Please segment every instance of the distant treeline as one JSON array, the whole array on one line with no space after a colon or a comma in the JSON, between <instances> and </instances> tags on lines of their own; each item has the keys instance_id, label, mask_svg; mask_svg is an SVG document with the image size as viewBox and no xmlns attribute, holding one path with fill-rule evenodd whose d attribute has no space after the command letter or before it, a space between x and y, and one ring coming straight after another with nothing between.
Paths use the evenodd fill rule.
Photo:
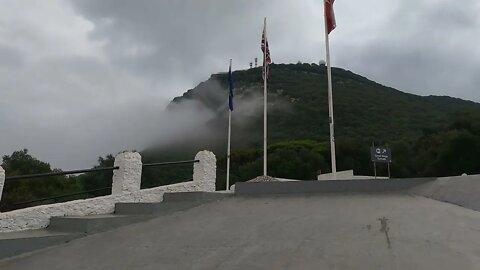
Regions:
<instances>
[{"instance_id":1,"label":"distant treeline","mask_svg":"<svg viewBox=\"0 0 480 270\"><path fill-rule=\"evenodd\" d=\"M416 177L452 176L464 174L480 174L480 163L478 158L480 154L480 115L467 112L460 112L455 114L450 124L434 129L424 129L421 136L413 142L401 139L388 143L392 151L391 176L399 178ZM275 177L305 180L314 180L319 172L326 173L330 172L330 147L328 141L321 142L311 141L286 141L271 145L268 149L268 174ZM373 175L373 165L370 158L370 149L371 142L359 139L343 138L338 138L336 142L337 170L348 170L353 169L356 175ZM231 182L250 180L263 173L263 153L261 149L250 149L233 152L231 156ZM217 188L223 189L225 185L226 173L226 158L221 158L218 163ZM378 175L388 176L387 165L377 164ZM376 146L386 143L377 141Z\"/></svg>"}]
</instances>

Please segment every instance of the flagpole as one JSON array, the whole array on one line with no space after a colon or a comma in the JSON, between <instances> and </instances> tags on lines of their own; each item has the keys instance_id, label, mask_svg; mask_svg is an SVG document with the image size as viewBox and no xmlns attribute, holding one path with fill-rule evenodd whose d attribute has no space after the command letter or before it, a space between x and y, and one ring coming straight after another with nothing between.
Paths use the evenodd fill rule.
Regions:
<instances>
[{"instance_id":1,"label":"flagpole","mask_svg":"<svg viewBox=\"0 0 480 270\"><path fill-rule=\"evenodd\" d=\"M230 184L229 178L230 174L230 154L231 136L231 110L229 110L228 125L228 136L227 161L227 171L226 186L226 190L229 190Z\"/></svg>"},{"instance_id":2,"label":"flagpole","mask_svg":"<svg viewBox=\"0 0 480 270\"><path fill-rule=\"evenodd\" d=\"M326 53L327 72L328 86L328 92L329 114L330 140L331 152L331 160L332 172L334 180L337 179L335 147L334 128L333 103L332 84L331 66L330 61L329 37L327 23L327 18L325 0L324 1L324 7L325 29Z\"/></svg>"},{"instance_id":3,"label":"flagpole","mask_svg":"<svg viewBox=\"0 0 480 270\"><path fill-rule=\"evenodd\" d=\"M266 55L267 49L266 47L263 53L264 61L263 74L265 75L263 76L264 80L264 164L263 169L264 167L263 174L265 176L267 176L267 70ZM264 19L264 28L265 42L267 41L266 22L266 16Z\"/></svg>"},{"instance_id":4,"label":"flagpole","mask_svg":"<svg viewBox=\"0 0 480 270\"><path fill-rule=\"evenodd\" d=\"M229 182L230 176L230 165L231 137L231 114L232 112L230 106L228 109L229 113L228 118L228 134L227 153L227 167L226 186L226 190L229 190L230 188L230 180ZM231 73L232 62L232 59L230 59L230 67L229 69ZM229 101L230 99L230 91L229 93Z\"/></svg>"}]
</instances>

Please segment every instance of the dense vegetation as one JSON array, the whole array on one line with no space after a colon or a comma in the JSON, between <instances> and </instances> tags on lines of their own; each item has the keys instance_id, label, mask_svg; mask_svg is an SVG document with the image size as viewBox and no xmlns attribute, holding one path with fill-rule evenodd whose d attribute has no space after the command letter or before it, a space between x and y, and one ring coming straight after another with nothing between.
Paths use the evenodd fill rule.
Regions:
<instances>
[{"instance_id":1,"label":"dense vegetation","mask_svg":"<svg viewBox=\"0 0 480 270\"><path fill-rule=\"evenodd\" d=\"M464 173L469 174L480 174L480 163L478 159L480 152L480 114L473 114L469 112L461 112L452 117L452 123L436 129L424 130L423 134L415 141L409 144L400 139L389 145L392 149L393 159L391 170L392 177L430 177L460 175ZM311 180L316 179L317 171L330 172L330 151L328 142L302 141L288 141L271 145L268 149L268 161L269 175L284 178ZM370 160L369 147L360 140L346 139L337 141L337 162L339 170L353 169L358 175L373 175L373 165ZM263 173L263 153L260 149L236 150L231 156L231 176L232 182L249 180ZM226 158L221 158L218 164L220 168L217 175L217 187L221 189L225 187L225 177ZM378 164L377 169L379 175L387 175L386 165Z\"/></svg>"},{"instance_id":2,"label":"dense vegetation","mask_svg":"<svg viewBox=\"0 0 480 270\"><path fill-rule=\"evenodd\" d=\"M463 173L480 173L480 165L473 157L480 154L478 147L478 127L480 112L480 104L455 98L440 96L420 96L406 93L382 85L346 70L333 68L333 77L337 165L338 170L354 169L356 174L373 175L373 166L370 160L369 148L371 144L382 145L388 144L393 153L392 177L412 177L457 175ZM305 179L315 179L316 171L329 172L330 166L328 116L326 70L324 65L308 64L272 65L268 91L268 101L269 175L286 178ZM262 135L263 114L261 107L263 90L261 72L259 68L234 72L236 108L233 115L232 166L233 180L244 181L262 174ZM156 156L171 155L181 148L184 155L193 155L200 141L219 156L218 188L224 188L226 160L225 162L227 113L225 99L227 84L226 74L215 74L207 81L174 100L175 109L180 109L183 101L196 100L218 115L208 125L214 132L207 138L195 138L195 143L190 146L189 141L181 141L171 147L158 147ZM258 102L260 107L253 114L248 104ZM378 174L387 175L386 166L379 165ZM219 82L222 87L215 87Z\"/></svg>"},{"instance_id":3,"label":"dense vegetation","mask_svg":"<svg viewBox=\"0 0 480 270\"><path fill-rule=\"evenodd\" d=\"M50 197L64 193L75 193L84 189L78 182L63 176L54 176L52 177L18 180L5 182L2 198L0 205L0 211L10 210L40 203L28 204L20 204L22 203L37 199ZM6 176L24 175L42 173L48 173L58 171L51 168L49 164L41 161L33 157L29 154L27 149L17 151L3 157L2 167L6 172Z\"/></svg>"},{"instance_id":4,"label":"dense vegetation","mask_svg":"<svg viewBox=\"0 0 480 270\"><path fill-rule=\"evenodd\" d=\"M449 97L428 96L424 97L405 93L379 84L346 70L333 68L334 103L336 127L337 166L339 170L353 169L356 174L373 175L369 151L370 144L388 144L392 151L393 159L391 170L393 177L413 177L442 176L480 173L480 163L477 158L480 154L480 104ZM269 123L268 174L276 177L309 180L315 179L318 172L330 172L330 155L325 67L314 64L272 65L268 99ZM214 74L210 79L173 100L168 109L171 113L184 108L185 101L195 101L202 105L202 109L210 111L216 116L205 124L211 132L179 136L176 140L150 147L142 152L143 163L192 159L197 151L207 149L214 151L218 158L217 189L225 188L227 112L226 105L227 74ZM262 81L260 68L234 72L235 86L235 110L233 116L231 183L248 180L262 174L263 154L261 149L263 132L262 95ZM111 187L111 172L83 174L79 176L16 181L6 184L0 209L14 209L13 203L51 196ZM143 188L185 181L192 177L192 164L164 167L151 167L144 170L142 180ZM28 174L53 171L49 164L31 157L25 149L3 157L3 165L8 175ZM113 155L98 158L97 167L113 166ZM108 194L109 190L89 192L89 196ZM386 175L386 166L379 165L378 169L379 175Z\"/></svg>"},{"instance_id":5,"label":"dense vegetation","mask_svg":"<svg viewBox=\"0 0 480 270\"><path fill-rule=\"evenodd\" d=\"M424 128L439 127L448 123L455 112L462 110L480 111L480 104L449 97L430 96L424 97L406 93L379 84L351 72L338 68L333 68L334 107L337 138L360 139L367 142L378 141L391 142L400 138L412 141L420 137ZM268 88L269 114L269 140L273 142L289 140L309 140L323 141L329 136L328 121L327 87L325 67L314 64L272 65ZM263 87L260 68L252 69L234 72L235 86L235 101L236 106L233 118L236 137L242 137L236 145L246 142L260 145L262 135L263 113L260 109L256 115L249 114L244 116L250 102L262 103ZM213 128L218 127L219 136L225 139L226 127L226 107L225 98L227 86L227 74L214 74L209 80L190 90L181 97L175 98L173 102L179 104L187 100L198 100L206 107L218 115L216 121L208 124ZM215 87L218 81L223 87ZM176 107L181 110L182 106ZM246 116L249 121L245 121Z\"/></svg>"}]
</instances>

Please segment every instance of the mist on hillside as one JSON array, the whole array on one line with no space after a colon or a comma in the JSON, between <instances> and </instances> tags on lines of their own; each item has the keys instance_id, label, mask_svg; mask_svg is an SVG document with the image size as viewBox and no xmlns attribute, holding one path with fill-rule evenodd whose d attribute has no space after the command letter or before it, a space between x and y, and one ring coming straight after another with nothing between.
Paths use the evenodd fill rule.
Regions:
<instances>
[{"instance_id":1,"label":"mist on hillside","mask_svg":"<svg viewBox=\"0 0 480 270\"><path fill-rule=\"evenodd\" d=\"M182 98L177 98L167 106L158 123L166 128L157 131L149 142L149 149L157 152L157 156L162 156L162 151L181 153L187 144L190 148L185 152L189 154L193 151L202 150L212 150L218 155L223 155L227 149L223 149L227 142L228 116L228 89L217 79L212 79L206 82L202 83L193 90L187 91ZM263 117L263 93L262 88L256 85L247 88L235 89L234 101L234 110L232 114L232 142L236 143L234 147L244 146L248 143L263 136L263 129L254 128ZM287 109L278 102L277 108Z\"/></svg>"}]
</instances>

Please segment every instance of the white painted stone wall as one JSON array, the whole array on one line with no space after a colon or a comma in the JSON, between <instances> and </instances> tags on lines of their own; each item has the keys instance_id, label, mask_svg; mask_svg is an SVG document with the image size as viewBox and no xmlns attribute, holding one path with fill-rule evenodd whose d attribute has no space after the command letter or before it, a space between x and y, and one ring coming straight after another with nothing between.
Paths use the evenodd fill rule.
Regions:
<instances>
[{"instance_id":1,"label":"white painted stone wall","mask_svg":"<svg viewBox=\"0 0 480 270\"><path fill-rule=\"evenodd\" d=\"M102 214L109 214L114 213L115 203L120 202L162 202L164 192L212 191L211 182L198 182L188 182L158 187L156 188L141 190L137 192L118 195L103 196L90 199L70 201L63 203L32 207L4 213L0 213L0 232L9 232L44 228L48 226L51 217L56 216L72 216L70 215L80 216Z\"/></svg>"},{"instance_id":2,"label":"white painted stone wall","mask_svg":"<svg viewBox=\"0 0 480 270\"><path fill-rule=\"evenodd\" d=\"M123 185L114 182L117 187L116 194L88 199L71 201L57 204L45 205L22 209L4 213L0 213L0 232L9 232L44 228L48 226L51 217L56 216L69 216L73 215L80 216L100 214L108 214L113 213L117 202L162 202L164 192L178 192L201 191L211 192L215 191L216 169L216 159L213 153L207 151L203 151L198 153L196 157L201 162L195 163L194 170L194 181L169 185L148 189L139 190L140 184L129 182L130 178L118 175L113 180L125 180ZM124 165L124 172L128 172L131 177L139 182L141 178L138 177L138 153L120 153L117 157L122 161L117 163L122 169L122 162L130 160L134 165ZM141 162L140 164L140 173L141 171Z\"/></svg>"},{"instance_id":3,"label":"white painted stone wall","mask_svg":"<svg viewBox=\"0 0 480 270\"><path fill-rule=\"evenodd\" d=\"M0 201L2 197L3 190L5 179L5 173L4 169L0 166Z\"/></svg>"}]
</instances>

